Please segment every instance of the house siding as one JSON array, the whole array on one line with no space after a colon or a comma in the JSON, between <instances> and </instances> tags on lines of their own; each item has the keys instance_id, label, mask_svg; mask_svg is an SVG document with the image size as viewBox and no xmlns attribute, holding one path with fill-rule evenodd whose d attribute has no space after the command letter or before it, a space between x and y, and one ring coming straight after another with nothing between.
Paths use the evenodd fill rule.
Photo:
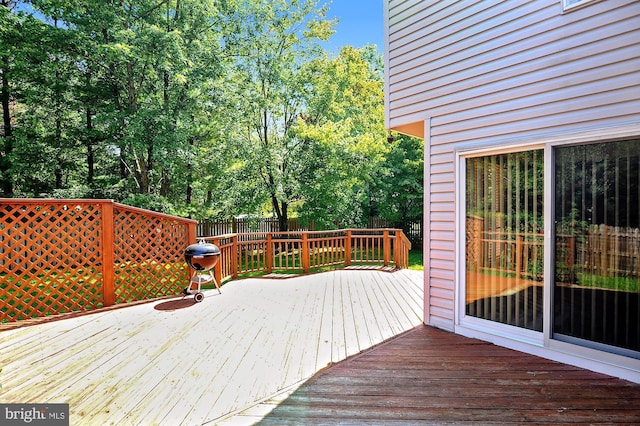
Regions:
<instances>
[{"instance_id":1,"label":"house siding","mask_svg":"<svg viewBox=\"0 0 640 426\"><path fill-rule=\"evenodd\" d=\"M386 77L385 108L387 128L425 138L425 232L429 242L425 247L425 322L446 329L454 329L456 262L456 183L455 150L514 144L520 141L544 141L545 137L638 124L640 115L640 3L636 0L610 0L593 2L569 12L563 12L561 0L503 1L465 0L459 1L385 0L385 73Z\"/></svg>"}]
</instances>

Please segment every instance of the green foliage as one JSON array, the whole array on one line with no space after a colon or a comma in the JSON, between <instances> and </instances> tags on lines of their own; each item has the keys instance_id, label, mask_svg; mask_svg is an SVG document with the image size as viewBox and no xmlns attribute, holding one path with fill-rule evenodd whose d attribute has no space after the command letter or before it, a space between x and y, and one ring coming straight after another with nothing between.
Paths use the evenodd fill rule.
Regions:
<instances>
[{"instance_id":1,"label":"green foliage","mask_svg":"<svg viewBox=\"0 0 640 426\"><path fill-rule=\"evenodd\" d=\"M410 250L409 253L409 262L408 269L413 270L424 270L424 266L423 253L421 250Z\"/></svg>"},{"instance_id":2,"label":"green foliage","mask_svg":"<svg viewBox=\"0 0 640 426\"><path fill-rule=\"evenodd\" d=\"M123 203L132 206L146 209L168 214L173 214L175 213L173 205L165 198L159 195L153 194L132 194L123 200Z\"/></svg>"},{"instance_id":3,"label":"green foliage","mask_svg":"<svg viewBox=\"0 0 640 426\"><path fill-rule=\"evenodd\" d=\"M329 39L337 22L326 18L327 7L319 0L131 0L123 3L94 0L16 0L0 5L0 68L2 76L2 109L10 114L0 141L0 196L106 198L145 208L196 218L228 217L240 214L274 215L284 222L291 215L325 228L365 225L367 217L375 212L398 223L414 219L421 206L422 158L420 142L402 136L396 144L387 145L384 124L382 58L373 47L358 49L346 47L334 58L322 50L318 42Z\"/></svg>"},{"instance_id":4,"label":"green foliage","mask_svg":"<svg viewBox=\"0 0 640 426\"><path fill-rule=\"evenodd\" d=\"M391 151L387 156L380 169L380 177L372 186L372 216L379 216L392 222L394 226L405 229L408 224L421 221L423 210L423 186L422 181L424 164L423 163L423 155L424 145L422 140L399 134L391 146Z\"/></svg>"}]
</instances>

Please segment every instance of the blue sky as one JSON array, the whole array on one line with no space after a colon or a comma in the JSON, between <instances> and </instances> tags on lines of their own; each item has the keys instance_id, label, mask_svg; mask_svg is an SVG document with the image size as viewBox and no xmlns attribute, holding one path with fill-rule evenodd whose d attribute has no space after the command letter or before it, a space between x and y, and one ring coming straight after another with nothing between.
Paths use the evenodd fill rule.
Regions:
<instances>
[{"instance_id":1,"label":"blue sky","mask_svg":"<svg viewBox=\"0 0 640 426\"><path fill-rule=\"evenodd\" d=\"M383 13L382 0L326 0L326 4L330 2L327 17L331 19L335 17L339 18L339 25L335 28L336 32L325 47L331 52L337 54L341 47L347 45L351 45L355 47L361 47L368 44L376 44L380 53L383 51Z\"/></svg>"},{"instance_id":2,"label":"blue sky","mask_svg":"<svg viewBox=\"0 0 640 426\"><path fill-rule=\"evenodd\" d=\"M339 18L339 22L336 28L336 32L331 38L328 43L322 43L323 47L336 55L342 47L346 45L351 45L355 47L361 47L369 44L373 44L377 45L379 53L383 53L383 0L320 0L319 5L328 4L329 8L327 15L327 19Z\"/></svg>"}]
</instances>

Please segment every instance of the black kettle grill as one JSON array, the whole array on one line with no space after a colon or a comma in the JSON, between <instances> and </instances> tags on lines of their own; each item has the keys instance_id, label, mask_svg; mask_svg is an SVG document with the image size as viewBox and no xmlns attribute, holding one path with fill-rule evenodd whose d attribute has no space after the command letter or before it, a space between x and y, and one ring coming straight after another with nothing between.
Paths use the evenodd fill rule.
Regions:
<instances>
[{"instance_id":1,"label":"black kettle grill","mask_svg":"<svg viewBox=\"0 0 640 426\"><path fill-rule=\"evenodd\" d=\"M213 281L219 293L221 293L219 285L215 278L212 270L218 262L220 257L221 251L215 244L207 243L201 239L198 243L190 245L185 249L184 255L186 263L195 271L190 280L190 285L182 289L185 296L193 294L195 302L200 302L204 299L204 295L201 291L201 285L206 282ZM197 284L197 289L193 289L193 283Z\"/></svg>"}]
</instances>

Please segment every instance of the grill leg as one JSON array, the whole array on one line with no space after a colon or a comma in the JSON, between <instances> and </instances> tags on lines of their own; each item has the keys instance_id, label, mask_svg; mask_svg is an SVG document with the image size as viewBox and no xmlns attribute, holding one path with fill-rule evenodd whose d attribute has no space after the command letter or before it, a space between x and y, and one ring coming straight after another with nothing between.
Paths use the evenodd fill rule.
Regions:
<instances>
[{"instance_id":1,"label":"grill leg","mask_svg":"<svg viewBox=\"0 0 640 426\"><path fill-rule=\"evenodd\" d=\"M191 277L190 281L194 283L197 283L198 287L196 292L201 292L201 286L203 282L213 281L220 295L221 293L220 286L215 277L212 270L206 271L206 278L202 271L196 271L194 275ZM189 288L190 292L184 294L193 294L193 291L191 290L191 282Z\"/></svg>"},{"instance_id":2,"label":"grill leg","mask_svg":"<svg viewBox=\"0 0 640 426\"><path fill-rule=\"evenodd\" d=\"M214 282L219 293L220 295L221 293L220 287L214 275L213 274L212 272L211 275L213 282Z\"/></svg>"}]
</instances>

